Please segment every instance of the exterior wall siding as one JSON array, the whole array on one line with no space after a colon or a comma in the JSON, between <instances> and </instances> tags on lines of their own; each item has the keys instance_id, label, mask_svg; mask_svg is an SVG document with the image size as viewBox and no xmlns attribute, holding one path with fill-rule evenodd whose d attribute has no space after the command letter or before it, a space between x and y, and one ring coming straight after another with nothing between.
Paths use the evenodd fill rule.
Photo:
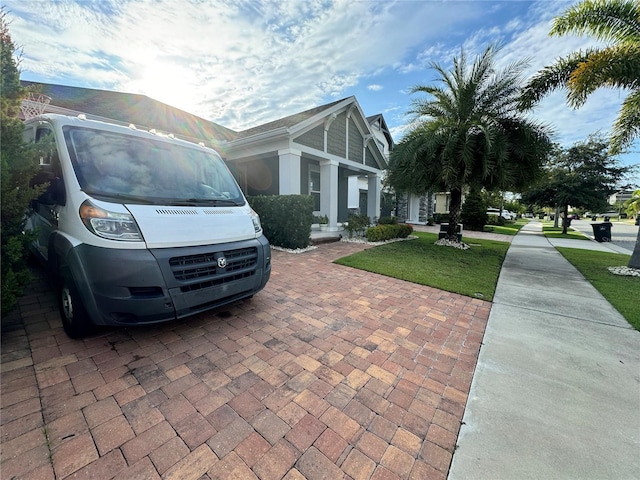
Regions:
<instances>
[{"instance_id":1,"label":"exterior wall siding","mask_svg":"<svg viewBox=\"0 0 640 480\"><path fill-rule=\"evenodd\" d=\"M349 160L359 163L363 163L363 140L362 136L353 119L349 119Z\"/></svg>"},{"instance_id":2,"label":"exterior wall siding","mask_svg":"<svg viewBox=\"0 0 640 480\"><path fill-rule=\"evenodd\" d=\"M372 153L369 147L367 147L366 150L365 164L371 167L378 168L378 166Z\"/></svg>"},{"instance_id":3,"label":"exterior wall siding","mask_svg":"<svg viewBox=\"0 0 640 480\"><path fill-rule=\"evenodd\" d=\"M321 124L311 130L293 139L294 142L302 145L317 149L323 151L324 149L324 128Z\"/></svg>"},{"instance_id":4,"label":"exterior wall siding","mask_svg":"<svg viewBox=\"0 0 640 480\"><path fill-rule=\"evenodd\" d=\"M254 161L243 162L242 168L246 168L246 176L247 188L245 194L250 196L261 195L277 195L279 191L279 182L278 178L279 164L279 158L276 156L271 158L252 160Z\"/></svg>"},{"instance_id":5,"label":"exterior wall siding","mask_svg":"<svg viewBox=\"0 0 640 480\"><path fill-rule=\"evenodd\" d=\"M346 113L344 112L337 116L337 117L330 125L327 137L327 147L328 153L345 158L346 158Z\"/></svg>"}]
</instances>

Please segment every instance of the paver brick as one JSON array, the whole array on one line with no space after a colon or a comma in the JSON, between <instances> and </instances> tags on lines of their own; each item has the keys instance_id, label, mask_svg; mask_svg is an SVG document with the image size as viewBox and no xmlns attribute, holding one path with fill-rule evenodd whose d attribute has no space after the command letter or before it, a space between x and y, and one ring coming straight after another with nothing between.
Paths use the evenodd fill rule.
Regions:
<instances>
[{"instance_id":1,"label":"paver brick","mask_svg":"<svg viewBox=\"0 0 640 480\"><path fill-rule=\"evenodd\" d=\"M142 480L159 480L160 477L148 457L145 457L133 465L119 472L113 480L127 480L131 479Z\"/></svg>"},{"instance_id":2,"label":"paver brick","mask_svg":"<svg viewBox=\"0 0 640 480\"><path fill-rule=\"evenodd\" d=\"M314 444L327 458L336 463L348 446L348 443L338 434L330 428L326 428Z\"/></svg>"},{"instance_id":3,"label":"paver brick","mask_svg":"<svg viewBox=\"0 0 640 480\"><path fill-rule=\"evenodd\" d=\"M231 451L246 438L254 432L253 428L242 418L238 418L236 419L210 438L207 443L220 459Z\"/></svg>"},{"instance_id":4,"label":"paver brick","mask_svg":"<svg viewBox=\"0 0 640 480\"><path fill-rule=\"evenodd\" d=\"M163 445L176 435L176 433L169 423L165 421L150 428L141 434L133 438L122 445L121 449L129 465L133 464L157 448Z\"/></svg>"},{"instance_id":5,"label":"paver brick","mask_svg":"<svg viewBox=\"0 0 640 480\"><path fill-rule=\"evenodd\" d=\"M121 414L93 428L92 429L92 434L101 455L109 451L114 448L118 447L135 436L130 424L124 416Z\"/></svg>"},{"instance_id":6,"label":"paver brick","mask_svg":"<svg viewBox=\"0 0 640 480\"><path fill-rule=\"evenodd\" d=\"M211 480L257 480L258 477L254 474L240 456L232 452L222 460L218 462L207 472L208 476Z\"/></svg>"},{"instance_id":7,"label":"paver brick","mask_svg":"<svg viewBox=\"0 0 640 480\"><path fill-rule=\"evenodd\" d=\"M200 413L196 412L186 417L176 424L174 426L175 430L191 450L195 449L199 445L205 442L217 432L215 430L211 425Z\"/></svg>"},{"instance_id":8,"label":"paver brick","mask_svg":"<svg viewBox=\"0 0 640 480\"><path fill-rule=\"evenodd\" d=\"M119 449L115 449L91 463L88 464L70 476L70 478L85 479L111 479L123 470L127 468L127 463Z\"/></svg>"},{"instance_id":9,"label":"paver brick","mask_svg":"<svg viewBox=\"0 0 640 480\"><path fill-rule=\"evenodd\" d=\"M182 439L176 436L172 438L161 446L152 451L149 456L158 472L161 475L184 457L188 455L190 451Z\"/></svg>"},{"instance_id":10,"label":"paver brick","mask_svg":"<svg viewBox=\"0 0 640 480\"><path fill-rule=\"evenodd\" d=\"M256 415L251 422L251 424L255 430L263 436L270 444L274 445L291 430L291 427L284 421L275 414L269 410L264 410Z\"/></svg>"},{"instance_id":11,"label":"paver brick","mask_svg":"<svg viewBox=\"0 0 640 480\"><path fill-rule=\"evenodd\" d=\"M75 437L69 441L61 444L57 449L52 452L52 460L55 473L58 478L63 478L80 469L99 458L92 436L88 433Z\"/></svg>"},{"instance_id":12,"label":"paver brick","mask_svg":"<svg viewBox=\"0 0 640 480\"><path fill-rule=\"evenodd\" d=\"M95 427L109 420L122 414L122 410L113 397L108 397L104 399L86 406L83 410L84 415L88 425L91 428Z\"/></svg>"},{"instance_id":13,"label":"paver brick","mask_svg":"<svg viewBox=\"0 0 640 480\"><path fill-rule=\"evenodd\" d=\"M234 450L250 468L272 447L262 436L255 432L253 432L240 443Z\"/></svg>"},{"instance_id":14,"label":"paver brick","mask_svg":"<svg viewBox=\"0 0 640 480\"><path fill-rule=\"evenodd\" d=\"M6 424L0 426L0 436L3 442L12 440L32 430L43 426L43 421L41 412L34 412Z\"/></svg>"},{"instance_id":15,"label":"paver brick","mask_svg":"<svg viewBox=\"0 0 640 480\"><path fill-rule=\"evenodd\" d=\"M303 452L312 445L327 427L313 415L307 414L287 433L285 438L295 447L300 451Z\"/></svg>"},{"instance_id":16,"label":"paver brick","mask_svg":"<svg viewBox=\"0 0 640 480\"><path fill-rule=\"evenodd\" d=\"M328 480L342 478L343 474L340 468L315 447L311 447L302 455L296 464L297 469L309 480Z\"/></svg>"},{"instance_id":17,"label":"paver brick","mask_svg":"<svg viewBox=\"0 0 640 480\"><path fill-rule=\"evenodd\" d=\"M25 478L53 478L90 476L108 478L246 478L299 480L303 478L446 479L489 310L488 303L334 265L331 260L366 247L339 242L294 257L274 250L272 279L256 301L235 303L185 321L134 329L111 328L80 341L68 340L61 327L54 299L38 300L46 285L30 298L22 318L26 326L21 334L2 335L1 380L3 475L7 464ZM54 470L48 463L35 462L45 441L44 425L52 448ZM23 462L34 455L33 467Z\"/></svg>"},{"instance_id":18,"label":"paver brick","mask_svg":"<svg viewBox=\"0 0 640 480\"><path fill-rule=\"evenodd\" d=\"M355 480L368 480L375 470L376 464L372 459L365 455L357 449L352 449L341 466L342 470L349 475Z\"/></svg>"},{"instance_id":19,"label":"paver brick","mask_svg":"<svg viewBox=\"0 0 640 480\"><path fill-rule=\"evenodd\" d=\"M36 468L49 463L49 450L45 444L42 444L30 450L23 452L19 455L15 456L11 458L5 459L3 454L3 460L1 470L2 474L2 478L12 479L13 478L21 478L28 472Z\"/></svg>"},{"instance_id":20,"label":"paver brick","mask_svg":"<svg viewBox=\"0 0 640 480\"><path fill-rule=\"evenodd\" d=\"M262 480L278 479L283 477L286 473L294 464L300 455L298 451L285 440L283 439L261 457L252 469L257 476Z\"/></svg>"},{"instance_id":21,"label":"paver brick","mask_svg":"<svg viewBox=\"0 0 640 480\"><path fill-rule=\"evenodd\" d=\"M213 465L219 460L207 444L202 444L164 473L163 480L194 480L198 479L213 467Z\"/></svg>"}]
</instances>

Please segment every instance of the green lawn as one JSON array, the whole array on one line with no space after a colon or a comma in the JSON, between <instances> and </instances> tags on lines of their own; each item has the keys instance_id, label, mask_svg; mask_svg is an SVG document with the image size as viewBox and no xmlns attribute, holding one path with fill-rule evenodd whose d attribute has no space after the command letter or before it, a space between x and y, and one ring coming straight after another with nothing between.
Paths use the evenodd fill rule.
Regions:
<instances>
[{"instance_id":1,"label":"green lawn","mask_svg":"<svg viewBox=\"0 0 640 480\"><path fill-rule=\"evenodd\" d=\"M566 235L562 233L562 227L544 226L543 224L543 233L545 237L554 238L574 239L579 240L591 240L581 232L568 228Z\"/></svg>"},{"instance_id":2,"label":"green lawn","mask_svg":"<svg viewBox=\"0 0 640 480\"><path fill-rule=\"evenodd\" d=\"M561 247L556 247L559 252L582 273L582 274L624 317L635 329L640 330L640 277L621 276L610 273L606 267L627 266L631 256L627 255Z\"/></svg>"},{"instance_id":3,"label":"green lawn","mask_svg":"<svg viewBox=\"0 0 640 480\"><path fill-rule=\"evenodd\" d=\"M520 229L529 222L529 219L524 219L520 218L514 223L508 223L503 226L493 225L486 225L483 231L492 233L509 235L513 236L517 234Z\"/></svg>"},{"instance_id":4,"label":"green lawn","mask_svg":"<svg viewBox=\"0 0 640 480\"><path fill-rule=\"evenodd\" d=\"M438 235L429 233L413 232L418 239L387 244L366 250L337 260L336 263L444 290L490 301L493 299L500 270L509 245L504 242L464 238L462 239L473 247L466 251L434 245Z\"/></svg>"}]
</instances>

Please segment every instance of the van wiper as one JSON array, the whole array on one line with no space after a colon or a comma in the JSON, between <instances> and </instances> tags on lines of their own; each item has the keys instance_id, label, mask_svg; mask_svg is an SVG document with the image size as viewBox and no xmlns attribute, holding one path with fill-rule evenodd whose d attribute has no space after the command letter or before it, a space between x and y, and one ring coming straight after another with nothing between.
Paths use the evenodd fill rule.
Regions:
<instances>
[{"instance_id":1,"label":"van wiper","mask_svg":"<svg viewBox=\"0 0 640 480\"><path fill-rule=\"evenodd\" d=\"M208 199L192 198L185 201L184 203L191 206L204 205L223 206L240 206L241 204L231 199Z\"/></svg>"},{"instance_id":2,"label":"van wiper","mask_svg":"<svg viewBox=\"0 0 640 480\"><path fill-rule=\"evenodd\" d=\"M89 195L97 199L112 199L119 200L123 202L134 202L138 204L157 204L157 202L145 197L136 196L132 195L107 193L89 190L87 189L83 191Z\"/></svg>"}]
</instances>

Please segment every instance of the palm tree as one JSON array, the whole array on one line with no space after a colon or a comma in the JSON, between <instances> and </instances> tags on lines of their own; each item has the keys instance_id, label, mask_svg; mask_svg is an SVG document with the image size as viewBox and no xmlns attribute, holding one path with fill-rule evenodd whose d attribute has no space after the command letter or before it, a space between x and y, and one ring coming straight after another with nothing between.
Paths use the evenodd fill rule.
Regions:
<instances>
[{"instance_id":1,"label":"palm tree","mask_svg":"<svg viewBox=\"0 0 640 480\"><path fill-rule=\"evenodd\" d=\"M630 92L623 102L618 117L613 126L610 142L611 154L622 153L640 134L640 2L636 0L586 0L569 8L555 20L549 35L582 34L593 35L596 39L609 43L604 47L577 51L563 58L558 59L553 65L547 66L530 80L524 92L522 106L529 107L541 100L548 93L559 88L567 88L567 101L574 108L582 106L591 93L601 87L627 88Z\"/></svg>"},{"instance_id":2,"label":"palm tree","mask_svg":"<svg viewBox=\"0 0 640 480\"><path fill-rule=\"evenodd\" d=\"M415 115L408 132L392 151L386 182L397 190L421 195L431 190L450 192L450 217L446 238L455 242L463 194L467 187L484 188L516 189L525 185L536 177L551 145L548 136L547 127L528 119L517 108L523 82L522 72L527 63L517 62L500 71L495 68L495 56L499 48L491 45L470 65L464 52L453 60L453 67L449 72L435 62L431 66L438 74L438 86L415 86L411 93L425 93L426 97L414 100L410 113Z\"/></svg>"},{"instance_id":3,"label":"palm tree","mask_svg":"<svg viewBox=\"0 0 640 480\"><path fill-rule=\"evenodd\" d=\"M634 191L630 200L625 202L625 206L629 214L634 214L637 220L640 216L640 188L639 190ZM636 243L632 255L628 264L629 267L632 268L640 269L640 229L639 227Z\"/></svg>"}]
</instances>

